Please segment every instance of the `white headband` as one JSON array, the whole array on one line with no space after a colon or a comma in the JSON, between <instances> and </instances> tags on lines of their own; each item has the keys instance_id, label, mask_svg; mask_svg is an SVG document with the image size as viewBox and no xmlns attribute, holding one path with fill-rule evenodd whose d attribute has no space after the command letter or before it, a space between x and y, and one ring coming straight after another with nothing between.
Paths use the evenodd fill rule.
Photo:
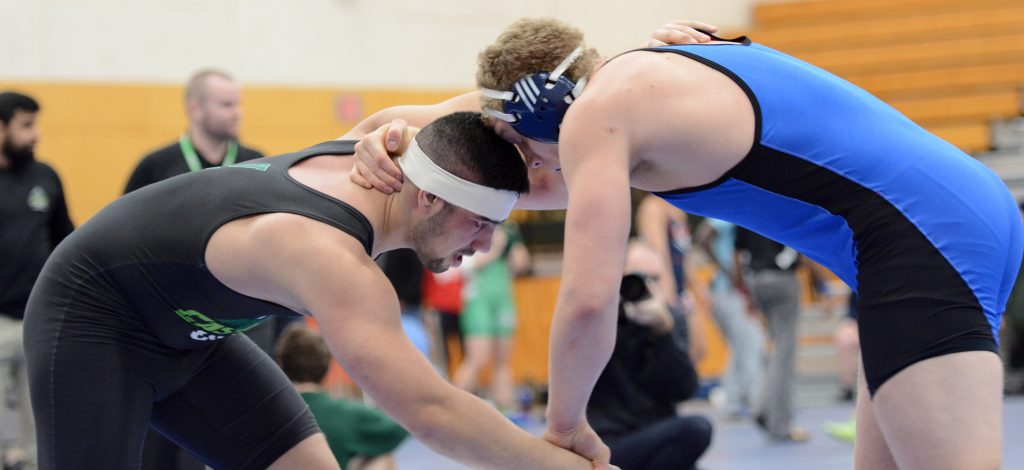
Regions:
<instances>
[{"instance_id":1,"label":"white headband","mask_svg":"<svg viewBox=\"0 0 1024 470\"><path fill-rule=\"evenodd\" d=\"M420 148L414 138L405 153L397 161L403 172L417 187L433 194L450 203L474 213L495 221L505 221L519 198L519 193L507 190L500 190L481 185L459 178L435 164Z\"/></svg>"}]
</instances>

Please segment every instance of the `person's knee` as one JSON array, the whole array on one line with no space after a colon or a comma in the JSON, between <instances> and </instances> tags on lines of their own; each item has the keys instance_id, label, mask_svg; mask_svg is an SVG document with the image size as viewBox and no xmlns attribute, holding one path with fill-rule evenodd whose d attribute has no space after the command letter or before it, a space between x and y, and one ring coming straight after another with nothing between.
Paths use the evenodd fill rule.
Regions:
<instances>
[{"instance_id":1,"label":"person's knee","mask_svg":"<svg viewBox=\"0 0 1024 470\"><path fill-rule=\"evenodd\" d=\"M841 324L833 331L833 340L835 345L840 348L849 346L856 343L858 339L857 337L856 330L849 328L846 324Z\"/></svg>"},{"instance_id":2,"label":"person's knee","mask_svg":"<svg viewBox=\"0 0 1024 470\"><path fill-rule=\"evenodd\" d=\"M699 415L681 416L677 418L675 441L684 441L695 449L700 449L701 453L710 446L713 433L713 426L710 420L703 416Z\"/></svg>"},{"instance_id":3,"label":"person's knee","mask_svg":"<svg viewBox=\"0 0 1024 470\"><path fill-rule=\"evenodd\" d=\"M701 449L707 449L711 443L713 435L713 426L710 420L703 416L696 416L692 418L691 426L693 427L693 434L695 441L701 444Z\"/></svg>"},{"instance_id":4,"label":"person's knee","mask_svg":"<svg viewBox=\"0 0 1024 470\"><path fill-rule=\"evenodd\" d=\"M488 348L478 347L470 347L465 350L467 351L463 360L469 364L476 367L482 367L491 361L492 353Z\"/></svg>"},{"instance_id":5,"label":"person's knee","mask_svg":"<svg viewBox=\"0 0 1024 470\"><path fill-rule=\"evenodd\" d=\"M508 365L512 358L512 348L508 337L503 337L498 340L495 356L495 362L499 365L504 367Z\"/></svg>"}]
</instances>

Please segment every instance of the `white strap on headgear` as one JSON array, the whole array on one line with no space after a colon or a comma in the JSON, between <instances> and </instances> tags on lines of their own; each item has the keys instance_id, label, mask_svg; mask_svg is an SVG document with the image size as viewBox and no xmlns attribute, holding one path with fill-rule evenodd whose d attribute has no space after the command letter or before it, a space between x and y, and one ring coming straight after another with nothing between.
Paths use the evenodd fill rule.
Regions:
<instances>
[{"instance_id":1,"label":"white strap on headgear","mask_svg":"<svg viewBox=\"0 0 1024 470\"><path fill-rule=\"evenodd\" d=\"M486 88L482 88L481 91L482 96L487 98L505 101L509 101L515 99L515 94L510 91L500 91ZM485 106L482 110L487 115L506 122L513 123L517 121L516 117L511 114L505 113Z\"/></svg>"},{"instance_id":2,"label":"white strap on headgear","mask_svg":"<svg viewBox=\"0 0 1024 470\"><path fill-rule=\"evenodd\" d=\"M516 91L502 91L485 88L481 88L482 97L504 101L511 101L516 99L516 92L521 96L533 92L533 96L539 94L535 84L529 80L521 79L513 84ZM582 45L576 48L555 67L548 76L546 86L553 87L558 78L586 51ZM483 113L505 122L514 123L519 120L514 115L484 106ZM580 96L587 82L587 77L585 76L579 79L569 95L564 97L564 101L569 104ZM531 100L523 100L532 112ZM525 87L533 87L532 90Z\"/></svg>"},{"instance_id":3,"label":"white strap on headgear","mask_svg":"<svg viewBox=\"0 0 1024 470\"><path fill-rule=\"evenodd\" d=\"M508 218L519 197L519 193L507 190L500 190L477 184L455 176L437 165L422 151L414 138L405 153L397 161L403 172L418 188L431 193L454 205L494 221L503 221Z\"/></svg>"},{"instance_id":4,"label":"white strap on headgear","mask_svg":"<svg viewBox=\"0 0 1024 470\"><path fill-rule=\"evenodd\" d=\"M585 51L583 46L578 46L559 64L556 67L550 74L547 80L550 84L556 82L558 79Z\"/></svg>"}]
</instances>

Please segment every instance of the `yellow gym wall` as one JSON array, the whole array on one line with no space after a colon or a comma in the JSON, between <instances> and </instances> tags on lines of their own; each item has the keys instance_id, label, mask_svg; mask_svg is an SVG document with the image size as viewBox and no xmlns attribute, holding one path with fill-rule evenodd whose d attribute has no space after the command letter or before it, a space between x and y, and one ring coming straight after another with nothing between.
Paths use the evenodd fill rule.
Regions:
<instances>
[{"instance_id":1,"label":"yellow gym wall","mask_svg":"<svg viewBox=\"0 0 1024 470\"><path fill-rule=\"evenodd\" d=\"M36 98L43 108L38 121L41 136L37 151L38 158L54 166L62 178L73 221L79 225L121 194L130 173L143 154L174 141L187 126L181 85L169 85L13 82L0 81L0 89L20 90ZM243 89L244 113L241 129L241 141L269 155L280 154L339 137L363 117L379 109L402 104L428 104L438 102L466 90L408 91L404 90L264 87L251 86ZM339 116L340 103L348 103L347 115Z\"/></svg>"}]
</instances>

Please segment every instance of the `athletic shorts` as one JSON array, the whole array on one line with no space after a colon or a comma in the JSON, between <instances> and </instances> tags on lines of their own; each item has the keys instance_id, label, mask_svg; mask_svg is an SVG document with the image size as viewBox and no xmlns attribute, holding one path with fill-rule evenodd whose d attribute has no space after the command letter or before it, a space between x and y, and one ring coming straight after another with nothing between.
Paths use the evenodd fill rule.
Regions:
<instances>
[{"instance_id":1,"label":"athletic shorts","mask_svg":"<svg viewBox=\"0 0 1024 470\"><path fill-rule=\"evenodd\" d=\"M463 334L467 337L509 338L514 334L516 326L515 304L510 295L481 295L466 301L460 316L460 323Z\"/></svg>"},{"instance_id":2,"label":"athletic shorts","mask_svg":"<svg viewBox=\"0 0 1024 470\"><path fill-rule=\"evenodd\" d=\"M885 233L884 242L874 243L885 248L862 254L859 267L856 310L865 378L872 396L888 379L917 362L948 354L971 351L999 352L997 334L1004 308L1020 267L1023 243L1020 216L1015 207L1009 206L1004 217L991 217L988 230L1001 233L997 236L968 236L955 232L945 234L961 252L970 252L970 261L961 263L959 272L938 249L917 230L891 230Z\"/></svg>"}]
</instances>

